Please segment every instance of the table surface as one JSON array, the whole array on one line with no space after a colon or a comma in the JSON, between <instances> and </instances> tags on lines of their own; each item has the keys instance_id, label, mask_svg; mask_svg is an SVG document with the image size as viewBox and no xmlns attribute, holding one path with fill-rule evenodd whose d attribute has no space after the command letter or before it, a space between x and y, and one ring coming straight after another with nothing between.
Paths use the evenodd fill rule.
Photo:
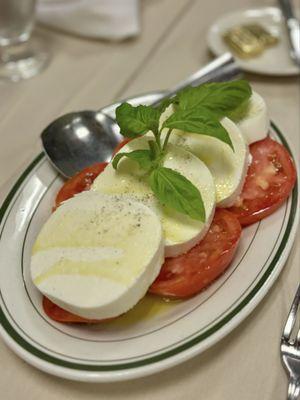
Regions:
<instances>
[{"instance_id":1,"label":"table surface","mask_svg":"<svg viewBox=\"0 0 300 400\"><path fill-rule=\"evenodd\" d=\"M95 109L130 95L170 87L211 59L205 40L206 32L216 18L231 10L261 6L272 6L274 2L263 0L212 0L204 2L200 0L143 0L141 4L142 33L138 38L119 43L87 40L39 27L34 33L46 39L48 48L53 54L50 65L42 74L30 80L16 84L0 83L0 188L2 200L13 179L40 149L38 138L41 131L49 122L58 116L72 110ZM284 371L280 363L279 338L291 301L300 278L299 259L299 246L294 246L286 266L267 296L247 319L228 336L212 348L187 362L157 375L126 382L110 384L94 384L71 382L48 375L28 365L20 359L0 341L1 372L0 377L0 392L4 400L14 400L18 398L34 400L121 399L160 399L259 400L281 400L285 398L287 381ZM280 78L246 75L255 89L262 94L268 105L270 114L289 140L298 156L299 152L300 123L299 110L300 101L299 81L296 77Z\"/></svg>"}]
</instances>

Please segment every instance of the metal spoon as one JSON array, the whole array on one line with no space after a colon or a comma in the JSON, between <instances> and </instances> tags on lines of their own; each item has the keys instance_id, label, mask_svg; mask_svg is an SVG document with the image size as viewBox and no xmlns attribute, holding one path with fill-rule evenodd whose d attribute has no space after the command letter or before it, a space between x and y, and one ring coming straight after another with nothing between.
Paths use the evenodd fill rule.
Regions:
<instances>
[{"instance_id":1,"label":"metal spoon","mask_svg":"<svg viewBox=\"0 0 300 400\"><path fill-rule=\"evenodd\" d=\"M45 128L41 135L42 142L44 150L49 160L59 173L66 177L70 177L82 169L96 162L100 162L109 161L115 147L123 138L119 132L119 128L115 120L106 114L101 110L97 111L83 111L70 113L62 116L57 119ZM186 86L198 84L211 81L223 81L235 79L242 74L230 53L225 53L178 84L172 90L162 93L159 97L152 105L156 105L165 98L171 97Z\"/></svg>"}]
</instances>

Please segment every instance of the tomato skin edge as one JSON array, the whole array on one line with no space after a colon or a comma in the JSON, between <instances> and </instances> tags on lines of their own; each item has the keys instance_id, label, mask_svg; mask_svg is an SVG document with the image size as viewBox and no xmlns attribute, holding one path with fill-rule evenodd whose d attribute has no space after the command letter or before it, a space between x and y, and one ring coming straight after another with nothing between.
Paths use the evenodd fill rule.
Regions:
<instances>
[{"instance_id":1,"label":"tomato skin edge","mask_svg":"<svg viewBox=\"0 0 300 400\"><path fill-rule=\"evenodd\" d=\"M242 211L239 206L231 206L228 210L236 215L243 227L245 227L258 222L267 217L273 213L282 206L282 205L288 198L292 192L297 180L297 172L294 160L286 147L269 136L268 135L265 139L255 142L250 145L250 151L253 157L252 162L261 160L261 158L256 156L257 152L259 148L266 150L270 152L275 152L279 159L279 161L284 167L285 176L287 177L287 183L282 187L286 190L281 192L281 197L277 197L275 202L274 202L269 205L267 204L259 209L251 211ZM251 164L248 169L248 174L251 170ZM247 186L247 178L246 176L245 187ZM253 155L251 149L255 149ZM250 210L251 210L251 200L250 201ZM259 176L259 174L255 176Z\"/></svg>"},{"instance_id":2,"label":"tomato skin edge","mask_svg":"<svg viewBox=\"0 0 300 400\"><path fill-rule=\"evenodd\" d=\"M289 196L288 194L288 196L284 198L279 202L276 203L271 206L253 213L254 214L242 216L237 216L239 220L242 227L246 227L260 221L274 213L277 209L279 209Z\"/></svg>"},{"instance_id":3,"label":"tomato skin edge","mask_svg":"<svg viewBox=\"0 0 300 400\"><path fill-rule=\"evenodd\" d=\"M237 243L234 248L230 251L228 253L225 261L222 268L223 269L221 273L216 274L215 278L209 282L209 283L199 290L199 288L196 288L188 294L185 293L179 294L177 292L176 296L173 292L167 293L167 290L163 295L156 291L155 288L150 287L148 291L148 293L150 293L159 297L164 297L169 298L174 300L179 299L188 299L193 297L199 294L207 289L217 280L224 274L230 265L233 258L236 252L237 248Z\"/></svg>"},{"instance_id":4,"label":"tomato skin edge","mask_svg":"<svg viewBox=\"0 0 300 400\"><path fill-rule=\"evenodd\" d=\"M66 323L71 323L92 324L96 324L106 322L115 319L116 317L109 318L103 319L90 319L81 317L66 310L58 306L45 296L43 296L43 303L42 301L44 311L48 317L57 322Z\"/></svg>"},{"instance_id":5,"label":"tomato skin edge","mask_svg":"<svg viewBox=\"0 0 300 400\"><path fill-rule=\"evenodd\" d=\"M65 182L58 192L55 199L55 204L52 211L54 211L58 208L61 203L67 200L77 194L81 192L89 189L92 183L100 173L104 170L108 163L105 162L101 163L97 163L85 168L66 181Z\"/></svg>"},{"instance_id":6,"label":"tomato skin edge","mask_svg":"<svg viewBox=\"0 0 300 400\"><path fill-rule=\"evenodd\" d=\"M116 147L113 152L112 156L112 160L113 158L122 148L123 147L133 139L130 138L124 138Z\"/></svg>"},{"instance_id":7,"label":"tomato skin edge","mask_svg":"<svg viewBox=\"0 0 300 400\"><path fill-rule=\"evenodd\" d=\"M192 266L187 261L188 256L194 259L194 254L201 253L205 250L208 242L211 249L211 236L213 233L208 233L197 245L184 255L179 256L169 260L169 264L166 258L166 264L163 265L159 275L150 287L148 291L152 294L169 298L180 299L189 298L201 292L211 285L217 278L223 274L230 265L236 251L241 235L242 229L237 217L232 213L224 209L217 209L210 229L215 225L219 226L220 222L225 221L228 233L231 237L230 243L230 247L223 249L216 260L208 259L210 267L209 272L203 272L203 267L200 260L200 269L195 271L194 261L192 261ZM185 271L180 273L179 278L168 278L168 270L172 275L173 268L177 269L180 264ZM221 246L221 241L216 244ZM191 276L189 271L194 272ZM211 251L214 252L214 246ZM180 261L177 263L176 259Z\"/></svg>"}]
</instances>

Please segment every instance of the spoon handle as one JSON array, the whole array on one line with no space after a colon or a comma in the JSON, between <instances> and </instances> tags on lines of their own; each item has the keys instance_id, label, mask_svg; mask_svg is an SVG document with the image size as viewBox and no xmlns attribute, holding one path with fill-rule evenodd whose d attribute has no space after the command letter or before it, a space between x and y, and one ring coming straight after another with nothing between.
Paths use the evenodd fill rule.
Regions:
<instances>
[{"instance_id":1,"label":"spoon handle","mask_svg":"<svg viewBox=\"0 0 300 400\"><path fill-rule=\"evenodd\" d=\"M145 102L148 103L146 104L155 106L159 105L161 101L174 95L182 89L190 85L195 85L212 81L225 81L237 79L242 76L242 72L236 63L232 55L228 52L223 54L182 81L170 90L158 93L154 93L147 95L138 96L123 100L123 101L127 101L133 105L139 105L142 98L144 102L146 96L150 100ZM99 111L115 119L115 111L121 102L117 102L99 110Z\"/></svg>"},{"instance_id":2,"label":"spoon handle","mask_svg":"<svg viewBox=\"0 0 300 400\"><path fill-rule=\"evenodd\" d=\"M234 57L228 52L220 56L179 83L174 87L163 94L151 105L154 106L158 105L161 101L174 95L179 91L188 86L192 86L213 81L218 82L232 80L242 76L242 72L236 63Z\"/></svg>"}]
</instances>

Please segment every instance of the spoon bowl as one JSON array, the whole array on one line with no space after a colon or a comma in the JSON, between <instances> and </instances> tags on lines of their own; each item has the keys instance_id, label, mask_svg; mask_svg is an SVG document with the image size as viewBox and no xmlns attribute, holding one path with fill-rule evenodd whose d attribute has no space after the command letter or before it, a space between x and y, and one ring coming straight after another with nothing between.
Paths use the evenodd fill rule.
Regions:
<instances>
[{"instance_id":1,"label":"spoon bowl","mask_svg":"<svg viewBox=\"0 0 300 400\"><path fill-rule=\"evenodd\" d=\"M113 150L122 139L122 137L119 132L119 128L114 119L99 111L82 111L78 112L74 112L61 116L45 128L41 135L43 145L46 155L55 168L64 176L68 178L72 176L84 168L97 162L106 162L110 161Z\"/></svg>"}]
</instances>

